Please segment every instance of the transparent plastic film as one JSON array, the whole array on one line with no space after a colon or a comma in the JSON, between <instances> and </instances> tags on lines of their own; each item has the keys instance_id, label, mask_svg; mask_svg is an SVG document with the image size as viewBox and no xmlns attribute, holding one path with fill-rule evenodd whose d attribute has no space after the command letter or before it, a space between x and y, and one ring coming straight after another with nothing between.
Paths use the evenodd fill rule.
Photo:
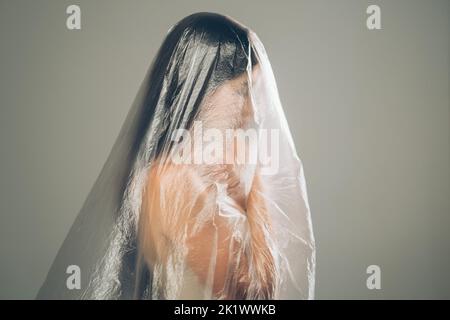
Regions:
<instances>
[{"instance_id":1,"label":"transparent plastic film","mask_svg":"<svg viewBox=\"0 0 450 320\"><path fill-rule=\"evenodd\" d=\"M150 69L110 155L100 175L61 249L37 298L136 299L312 299L314 294L315 250L311 219L302 164L297 154L278 94L275 79L265 49L255 33L231 19L217 14L199 13L187 17L171 28ZM65 268L72 263L78 265L84 274L81 291L73 292L65 287Z\"/></svg>"}]
</instances>

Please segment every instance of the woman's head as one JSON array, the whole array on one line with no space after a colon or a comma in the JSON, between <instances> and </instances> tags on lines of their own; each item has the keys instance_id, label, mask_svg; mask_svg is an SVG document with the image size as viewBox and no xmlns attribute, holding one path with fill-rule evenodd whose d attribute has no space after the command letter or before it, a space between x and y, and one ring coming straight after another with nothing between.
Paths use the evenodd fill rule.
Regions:
<instances>
[{"instance_id":1,"label":"woman's head","mask_svg":"<svg viewBox=\"0 0 450 320\"><path fill-rule=\"evenodd\" d=\"M208 67L206 62L211 58L213 59L213 64L209 66L211 77L207 80L210 86L215 87L228 80L234 79L245 72L249 66L256 64L256 59L252 50L249 38L249 30L245 27L229 18L222 15L211 13L196 13L183 19L170 30L166 41L173 41L177 42L172 59L178 69L178 77L181 78L189 73L190 68L195 64L192 59L195 59L206 64L202 67Z\"/></svg>"},{"instance_id":2,"label":"woman's head","mask_svg":"<svg viewBox=\"0 0 450 320\"><path fill-rule=\"evenodd\" d=\"M164 129L159 140L157 154L164 150L168 151L171 145L170 138L174 130L181 129L189 129L204 105L207 97L212 95L223 85L237 82L247 85L245 79L249 73L257 64L257 59L250 38L250 31L245 27L230 18L215 13L196 13L183 19L171 28L158 53L153 68L150 84L149 104L156 100L155 111L161 114Z\"/></svg>"}]
</instances>

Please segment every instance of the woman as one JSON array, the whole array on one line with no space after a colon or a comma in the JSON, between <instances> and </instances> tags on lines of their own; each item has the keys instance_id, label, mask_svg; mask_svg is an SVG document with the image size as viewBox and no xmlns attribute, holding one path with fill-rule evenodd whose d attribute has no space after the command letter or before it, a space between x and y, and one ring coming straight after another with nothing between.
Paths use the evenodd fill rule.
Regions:
<instances>
[{"instance_id":1,"label":"woman","mask_svg":"<svg viewBox=\"0 0 450 320\"><path fill-rule=\"evenodd\" d=\"M39 294L38 298L138 298L171 299L188 298L239 299L312 298L314 285L314 241L303 173L282 109L272 71L263 47L255 34L230 18L210 13L198 13L184 18L170 30L160 49L109 158L57 257ZM81 290L67 289L64 270L72 263L81 269Z\"/></svg>"}]
</instances>

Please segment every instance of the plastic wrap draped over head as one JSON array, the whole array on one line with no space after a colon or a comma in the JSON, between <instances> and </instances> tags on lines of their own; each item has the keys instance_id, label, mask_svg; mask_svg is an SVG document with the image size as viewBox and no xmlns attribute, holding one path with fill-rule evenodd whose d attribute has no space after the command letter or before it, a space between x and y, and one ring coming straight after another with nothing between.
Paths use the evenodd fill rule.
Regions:
<instances>
[{"instance_id":1,"label":"plastic wrap draped over head","mask_svg":"<svg viewBox=\"0 0 450 320\"><path fill-rule=\"evenodd\" d=\"M313 298L314 289L315 248L302 164L298 156L283 112L271 67L262 43L253 32L227 17L208 13L199 13L187 17L170 29L142 85L110 155L60 250L37 297L51 299L288 299ZM68 266L79 266L80 287L75 289L67 285L72 280Z\"/></svg>"}]
</instances>

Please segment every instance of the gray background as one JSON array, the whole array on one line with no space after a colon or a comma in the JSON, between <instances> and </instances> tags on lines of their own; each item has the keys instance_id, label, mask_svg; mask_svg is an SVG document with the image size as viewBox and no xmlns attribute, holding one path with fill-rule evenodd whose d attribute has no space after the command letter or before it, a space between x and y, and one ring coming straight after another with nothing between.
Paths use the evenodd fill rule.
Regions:
<instances>
[{"instance_id":1,"label":"gray background","mask_svg":"<svg viewBox=\"0 0 450 320\"><path fill-rule=\"evenodd\" d=\"M272 63L287 118L305 168L317 246L316 298L388 298L450 298L450 271L449 112L449 27L450 1L244 1L12 1L0 0L0 143L1 157L0 176L0 298L34 298L63 240L105 161L145 73L169 27L184 16L197 11L212 11L230 15L255 30L265 45ZM65 26L65 8L70 4L80 4L82 12L82 31L68 31ZM382 11L382 31L368 31L365 25L366 9L369 4L379 4ZM381 290L370 291L366 287L366 266L378 264L382 269Z\"/></svg>"}]
</instances>

